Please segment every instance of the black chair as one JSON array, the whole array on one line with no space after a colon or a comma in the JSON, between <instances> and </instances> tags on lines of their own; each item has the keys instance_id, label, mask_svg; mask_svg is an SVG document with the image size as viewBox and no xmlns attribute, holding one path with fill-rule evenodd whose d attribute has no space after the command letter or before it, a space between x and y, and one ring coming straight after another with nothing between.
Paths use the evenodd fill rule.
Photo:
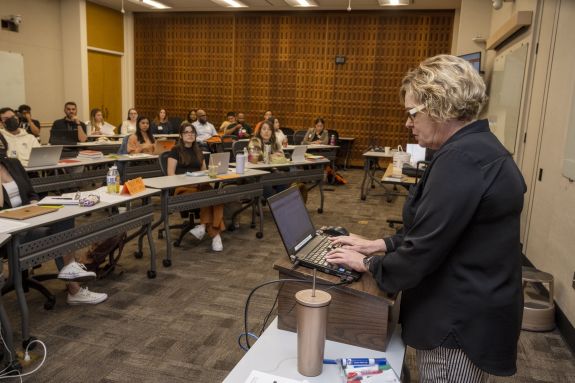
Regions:
<instances>
[{"instance_id":1,"label":"black chair","mask_svg":"<svg viewBox=\"0 0 575 383\"><path fill-rule=\"evenodd\" d=\"M298 130L300 131L296 131L293 135L293 144L296 145L301 145L302 142L305 137L307 130Z\"/></svg>"},{"instance_id":2,"label":"black chair","mask_svg":"<svg viewBox=\"0 0 575 383\"><path fill-rule=\"evenodd\" d=\"M179 133L179 131L182 120L180 117L175 116L173 117L169 117L168 120L170 124L172 132L170 133L175 134Z\"/></svg>"},{"instance_id":3,"label":"black chair","mask_svg":"<svg viewBox=\"0 0 575 383\"><path fill-rule=\"evenodd\" d=\"M183 223L169 226L169 229L181 229L179 236L174 243L174 247L179 247L184 237L195 225L194 220L194 216L199 213L199 209L194 209L196 210L181 212L180 214L183 219L189 218ZM166 176L167 174L167 163L170 152L168 150L167 152L161 153L158 159L160 168L163 175ZM165 228L163 227L158 230L158 238L162 239L164 234Z\"/></svg>"},{"instance_id":4,"label":"black chair","mask_svg":"<svg viewBox=\"0 0 575 383\"><path fill-rule=\"evenodd\" d=\"M293 129L286 127L281 127L280 130L287 136L292 135L295 133Z\"/></svg>"},{"instance_id":5,"label":"black chair","mask_svg":"<svg viewBox=\"0 0 575 383\"><path fill-rule=\"evenodd\" d=\"M222 148L224 152L228 152L230 155L230 162L234 162L235 158L235 154L233 152L233 145L237 140L237 136L235 135L224 135L221 137L222 141Z\"/></svg>"},{"instance_id":6,"label":"black chair","mask_svg":"<svg viewBox=\"0 0 575 383\"><path fill-rule=\"evenodd\" d=\"M232 145L232 151L234 158L239 152L243 152L243 149L248 147L249 141L251 140L247 139L236 140Z\"/></svg>"}]
</instances>

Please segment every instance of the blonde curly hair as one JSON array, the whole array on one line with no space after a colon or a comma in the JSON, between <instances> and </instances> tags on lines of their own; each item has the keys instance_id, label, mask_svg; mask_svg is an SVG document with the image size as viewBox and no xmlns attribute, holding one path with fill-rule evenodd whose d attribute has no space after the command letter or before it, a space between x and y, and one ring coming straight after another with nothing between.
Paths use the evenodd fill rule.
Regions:
<instances>
[{"instance_id":1,"label":"blonde curly hair","mask_svg":"<svg viewBox=\"0 0 575 383\"><path fill-rule=\"evenodd\" d=\"M453 119L464 121L471 121L477 118L487 100L485 83L479 74L468 61L455 56L443 54L428 58L421 62L418 67L408 72L402 81L400 92L401 101L404 102L407 94L411 95L418 104L424 104L428 115L434 119L441 122Z\"/></svg>"}]
</instances>

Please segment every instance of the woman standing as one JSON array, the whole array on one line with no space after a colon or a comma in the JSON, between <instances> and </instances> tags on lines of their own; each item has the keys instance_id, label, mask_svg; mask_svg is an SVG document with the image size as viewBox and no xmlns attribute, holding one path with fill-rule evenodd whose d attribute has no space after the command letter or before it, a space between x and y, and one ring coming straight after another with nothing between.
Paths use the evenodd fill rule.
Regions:
<instances>
[{"instance_id":1,"label":"woman standing","mask_svg":"<svg viewBox=\"0 0 575 383\"><path fill-rule=\"evenodd\" d=\"M123 121L121 126L120 133L124 135L127 135L135 133L137 124L138 116L136 109L132 108L130 108L128 112L128 116L127 120Z\"/></svg>"},{"instance_id":2,"label":"woman standing","mask_svg":"<svg viewBox=\"0 0 575 383\"><path fill-rule=\"evenodd\" d=\"M370 272L382 290L391 293L402 291L401 311L402 335L404 342L416 349L420 382L484 382L488 374L508 376L516 372L517 343L520 331L523 307L522 298L520 228L520 217L526 185L511 155L490 131L488 121L477 118L486 100L485 84L475 69L465 60L449 55L440 55L425 60L404 77L400 94L403 99L407 116L406 127L411 130L419 145L437 151L418 184L411 189L403 209L404 229L397 235L371 241L354 235L336 238L333 242L344 246L330 252L326 258L330 263L346 265L360 272ZM385 252L385 256L370 256L377 252Z\"/></svg>"},{"instance_id":3,"label":"woman standing","mask_svg":"<svg viewBox=\"0 0 575 383\"><path fill-rule=\"evenodd\" d=\"M314 128L309 128L302 142L302 145L316 144L320 144L327 145L329 140L329 135L328 130L324 128L325 122L323 118L319 117L314 122L315 125Z\"/></svg>"},{"instance_id":4,"label":"woman standing","mask_svg":"<svg viewBox=\"0 0 575 383\"><path fill-rule=\"evenodd\" d=\"M165 109L160 109L158 113L154 119L151 128L152 134L173 134L172 130L171 123L169 122L167 113Z\"/></svg>"},{"instance_id":5,"label":"woman standing","mask_svg":"<svg viewBox=\"0 0 575 383\"><path fill-rule=\"evenodd\" d=\"M154 152L154 148L155 140L151 132L149 119L143 116L138 118L136 132L129 137L128 142L128 153L131 154L144 153L151 154Z\"/></svg>"},{"instance_id":6,"label":"woman standing","mask_svg":"<svg viewBox=\"0 0 575 383\"><path fill-rule=\"evenodd\" d=\"M101 109L95 108L90 111L90 121L87 122L87 135L99 135L110 136L115 134L115 127L104 120L103 114Z\"/></svg>"},{"instance_id":7,"label":"woman standing","mask_svg":"<svg viewBox=\"0 0 575 383\"><path fill-rule=\"evenodd\" d=\"M192 124L188 123L180 126L180 138L177 145L172 148L168 156L167 165L167 175L183 174L206 169L203 154L196 140L197 133ZM225 225L223 213L223 205L213 205L215 206L204 207L200 209L200 224L193 228L190 232L195 237L200 240L205 236L206 231L212 239L212 250L218 252L223 250L222 240L220 234L225 229ZM185 187L176 189L175 194L181 194L190 193L202 190L209 189L209 185L205 184L200 187Z\"/></svg>"}]
</instances>

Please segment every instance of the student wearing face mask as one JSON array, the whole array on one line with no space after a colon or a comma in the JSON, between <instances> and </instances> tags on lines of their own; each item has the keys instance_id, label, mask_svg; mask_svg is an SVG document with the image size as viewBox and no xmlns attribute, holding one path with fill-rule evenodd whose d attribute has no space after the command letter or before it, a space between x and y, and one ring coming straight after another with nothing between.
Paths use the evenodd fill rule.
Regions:
<instances>
[{"instance_id":1,"label":"student wearing face mask","mask_svg":"<svg viewBox=\"0 0 575 383\"><path fill-rule=\"evenodd\" d=\"M22 124L19 118L11 108L2 108L0 111L0 122L2 129L0 131L6 140L10 148L7 153L8 157L16 158L21 162L23 166L27 166L32 148L41 146L38 139L34 136L28 133L22 128Z\"/></svg>"}]
</instances>

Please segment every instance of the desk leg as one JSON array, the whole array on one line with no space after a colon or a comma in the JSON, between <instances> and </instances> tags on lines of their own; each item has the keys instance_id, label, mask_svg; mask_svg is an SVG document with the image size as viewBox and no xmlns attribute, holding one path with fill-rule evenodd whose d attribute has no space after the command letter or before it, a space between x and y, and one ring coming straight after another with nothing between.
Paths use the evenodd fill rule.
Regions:
<instances>
[{"instance_id":1,"label":"desk leg","mask_svg":"<svg viewBox=\"0 0 575 383\"><path fill-rule=\"evenodd\" d=\"M148 278L152 279L156 277L156 256L155 245L153 240L152 229L152 223L150 223L146 225L146 230L150 252L150 269L147 274Z\"/></svg>"},{"instance_id":2,"label":"desk leg","mask_svg":"<svg viewBox=\"0 0 575 383\"><path fill-rule=\"evenodd\" d=\"M263 208L261 200L262 197L256 197L257 201L257 207L259 214L259 232L256 233L256 237L258 238L262 238L263 236Z\"/></svg>"},{"instance_id":3,"label":"desk leg","mask_svg":"<svg viewBox=\"0 0 575 383\"><path fill-rule=\"evenodd\" d=\"M21 319L22 331L23 345L24 347L30 342L29 325L29 313L25 293L23 287L22 271L19 266L18 251L19 240L18 236L14 236L12 240L12 249L9 258L9 262L10 272L13 276L13 280L19 306L21 313Z\"/></svg>"},{"instance_id":4,"label":"desk leg","mask_svg":"<svg viewBox=\"0 0 575 383\"><path fill-rule=\"evenodd\" d=\"M367 188L369 187L369 183L367 186L366 183L369 176L371 165L371 159L366 157L364 161L364 175L361 186L361 197L360 195L361 200L366 200L367 194Z\"/></svg>"},{"instance_id":5,"label":"desk leg","mask_svg":"<svg viewBox=\"0 0 575 383\"><path fill-rule=\"evenodd\" d=\"M320 192L320 208L317 209L318 213L323 213L324 203L324 195L323 184L323 180L320 180L318 183L319 190Z\"/></svg>"},{"instance_id":6,"label":"desk leg","mask_svg":"<svg viewBox=\"0 0 575 383\"><path fill-rule=\"evenodd\" d=\"M161 208L162 206L162 219L164 223L165 236L166 246L166 256L163 262L163 266L170 267L172 263L171 258L171 237L169 227L169 218L168 207L169 193L169 189L162 190Z\"/></svg>"}]
</instances>

